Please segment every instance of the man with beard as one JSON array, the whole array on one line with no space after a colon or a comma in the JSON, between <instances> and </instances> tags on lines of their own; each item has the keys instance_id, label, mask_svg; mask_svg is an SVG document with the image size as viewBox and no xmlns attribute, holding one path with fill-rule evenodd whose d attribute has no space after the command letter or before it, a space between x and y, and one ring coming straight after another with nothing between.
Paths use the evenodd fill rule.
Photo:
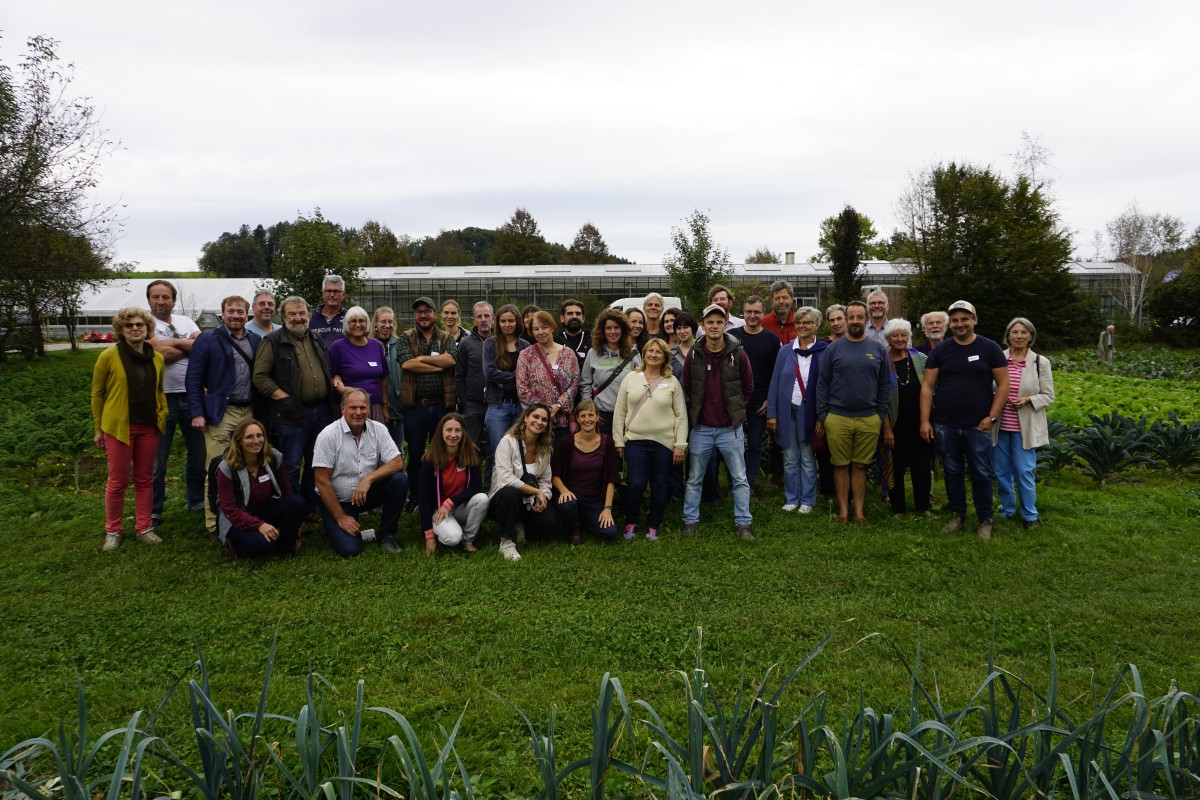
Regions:
<instances>
[{"instance_id":1,"label":"man with beard","mask_svg":"<svg viewBox=\"0 0 1200 800\"><path fill-rule=\"evenodd\" d=\"M308 302L296 295L283 300L281 309L284 327L268 335L259 346L254 362L253 379L255 388L268 402L268 418L286 466L291 483L312 503L316 502L312 464L313 449L317 436L333 419L335 394L332 387L330 362L325 343L310 327ZM300 474L304 466L303 482Z\"/></svg>"},{"instance_id":2,"label":"man with beard","mask_svg":"<svg viewBox=\"0 0 1200 800\"><path fill-rule=\"evenodd\" d=\"M730 290L722 284L716 284L709 289L708 296L710 304L716 304L725 310L727 317L726 331L730 331L744 325L744 320L732 314L733 300L733 296Z\"/></svg>"},{"instance_id":3,"label":"man with beard","mask_svg":"<svg viewBox=\"0 0 1200 800\"><path fill-rule=\"evenodd\" d=\"M573 299L567 299L560 305L560 324L562 328L555 338L556 342L570 349L575 353L581 370L590 347L590 332L586 328L584 307L580 301Z\"/></svg>"},{"instance_id":4,"label":"man with beard","mask_svg":"<svg viewBox=\"0 0 1200 800\"><path fill-rule=\"evenodd\" d=\"M357 515L382 505L378 543L389 553L400 552L396 531L408 491L408 482L403 472L403 457L383 424L370 419L370 397L365 390L355 388L347 391L342 400L341 416L321 431L316 439L313 463L326 536L333 550L345 558L356 556L363 550L362 534Z\"/></svg>"},{"instance_id":5,"label":"man with beard","mask_svg":"<svg viewBox=\"0 0 1200 800\"><path fill-rule=\"evenodd\" d=\"M883 334L887 321L887 315L889 307L889 301L886 293L881 290L877 289L869 294L867 300L869 323L865 329L865 333L868 338L883 344L886 350L888 344Z\"/></svg>"},{"instance_id":6,"label":"man with beard","mask_svg":"<svg viewBox=\"0 0 1200 800\"><path fill-rule=\"evenodd\" d=\"M206 464L225 453L234 431L241 422L254 416L251 405L256 396L253 390L252 371L255 353L261 341L261 336L246 329L249 305L241 296L229 296L222 301L222 327L203 333L195 340L185 380L191 417L190 425L205 438ZM205 522L208 533L215 538L217 531L217 518L212 508L205 504Z\"/></svg>"},{"instance_id":7,"label":"man with beard","mask_svg":"<svg viewBox=\"0 0 1200 800\"><path fill-rule=\"evenodd\" d=\"M773 333L779 338L781 345L786 345L796 338L797 332L794 310L794 295L792 285L787 280L780 280L771 284L770 289L771 293L772 313L765 315L762 323L762 327Z\"/></svg>"},{"instance_id":8,"label":"man with beard","mask_svg":"<svg viewBox=\"0 0 1200 800\"><path fill-rule=\"evenodd\" d=\"M874 459L882 425L886 425L890 395L890 365L886 347L866 336L868 308L862 301L851 301L846 308L847 334L828 345L820 362L816 403L816 435L825 434L834 471L835 490L839 506L838 524L849 522L849 494L853 494L854 520L860 524L868 524L863 509L866 492L866 468Z\"/></svg>"},{"instance_id":9,"label":"man with beard","mask_svg":"<svg viewBox=\"0 0 1200 800\"><path fill-rule=\"evenodd\" d=\"M927 354L944 341L945 334L949 320L948 314L943 311L931 311L922 315L920 319L920 326L926 337L926 341L916 348L920 352Z\"/></svg>"},{"instance_id":10,"label":"man with beard","mask_svg":"<svg viewBox=\"0 0 1200 800\"><path fill-rule=\"evenodd\" d=\"M399 401L404 410L406 444L408 449L408 481L413 498L419 497L419 472L427 441L446 412L454 408L456 403L455 376L457 345L453 336L440 331L435 324L436 308L431 298L423 296L416 299L412 304L415 326L401 333L396 355L403 370Z\"/></svg>"},{"instance_id":11,"label":"man with beard","mask_svg":"<svg viewBox=\"0 0 1200 800\"><path fill-rule=\"evenodd\" d=\"M464 418L467 435L482 450L486 452L483 444L484 420L487 406L484 397L486 381L483 363L483 342L492 335L493 309L489 303L481 301L474 304L473 311L474 329L463 336L457 346L457 361L455 369L455 389L459 408Z\"/></svg>"},{"instance_id":12,"label":"man with beard","mask_svg":"<svg viewBox=\"0 0 1200 800\"><path fill-rule=\"evenodd\" d=\"M758 502L755 490L762 458L763 440L766 427L767 398L775 363L780 346L780 339L762 323L764 315L763 300L755 294L745 299L743 309L745 317L744 325L729 331L730 335L739 340L750 362L754 377L754 392L749 398L744 430L745 436L745 457L747 477L751 487L751 501Z\"/></svg>"}]
</instances>

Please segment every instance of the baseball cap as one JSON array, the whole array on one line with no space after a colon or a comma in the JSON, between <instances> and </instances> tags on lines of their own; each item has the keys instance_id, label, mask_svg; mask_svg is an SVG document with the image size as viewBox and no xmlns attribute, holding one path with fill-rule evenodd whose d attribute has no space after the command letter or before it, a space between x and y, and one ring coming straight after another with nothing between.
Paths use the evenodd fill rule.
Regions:
<instances>
[{"instance_id":1,"label":"baseball cap","mask_svg":"<svg viewBox=\"0 0 1200 800\"><path fill-rule=\"evenodd\" d=\"M415 310L422 304L427 305L432 309L436 309L436 306L431 298L424 296L416 298L412 304L412 309Z\"/></svg>"},{"instance_id":2,"label":"baseball cap","mask_svg":"<svg viewBox=\"0 0 1200 800\"><path fill-rule=\"evenodd\" d=\"M964 300L960 300L953 303L949 306L948 312L953 312L957 310L964 310L976 317L977 313L975 307L969 302Z\"/></svg>"},{"instance_id":3,"label":"baseball cap","mask_svg":"<svg viewBox=\"0 0 1200 800\"><path fill-rule=\"evenodd\" d=\"M714 303L707 306L704 310L701 316L702 320L712 313L718 313L727 320L728 318L728 313L724 307L723 307Z\"/></svg>"}]
</instances>

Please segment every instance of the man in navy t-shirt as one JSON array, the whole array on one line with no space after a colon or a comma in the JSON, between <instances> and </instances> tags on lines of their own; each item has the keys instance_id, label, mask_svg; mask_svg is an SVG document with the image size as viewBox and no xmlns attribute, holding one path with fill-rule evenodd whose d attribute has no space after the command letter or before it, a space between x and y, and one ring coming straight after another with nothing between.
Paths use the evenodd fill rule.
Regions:
<instances>
[{"instance_id":1,"label":"man in navy t-shirt","mask_svg":"<svg viewBox=\"0 0 1200 800\"><path fill-rule=\"evenodd\" d=\"M953 337L931 351L926 365L920 399L921 437L935 443L943 461L948 504L952 514L950 522L942 529L944 533L954 533L964 528L966 512L965 472L970 471L974 506L978 520L976 532L980 539L991 537L993 510L992 498L991 429L997 424L1008 390L1007 362L998 343L974 333L977 322L976 310L970 302L959 300L949 307L949 324ZM932 405L936 394L936 411Z\"/></svg>"}]
</instances>

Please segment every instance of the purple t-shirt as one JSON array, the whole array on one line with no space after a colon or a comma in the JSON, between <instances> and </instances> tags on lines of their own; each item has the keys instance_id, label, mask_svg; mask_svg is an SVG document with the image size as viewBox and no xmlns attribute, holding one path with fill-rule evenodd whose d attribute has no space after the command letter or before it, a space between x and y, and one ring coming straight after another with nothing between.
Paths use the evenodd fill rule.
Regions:
<instances>
[{"instance_id":1,"label":"purple t-shirt","mask_svg":"<svg viewBox=\"0 0 1200 800\"><path fill-rule=\"evenodd\" d=\"M333 342L329 347L329 355L332 373L339 376L346 386L364 389L369 393L371 404L380 404L384 402L382 390L382 380L388 377L388 369L383 348L379 340L369 337L364 346L355 345L347 337Z\"/></svg>"}]
</instances>

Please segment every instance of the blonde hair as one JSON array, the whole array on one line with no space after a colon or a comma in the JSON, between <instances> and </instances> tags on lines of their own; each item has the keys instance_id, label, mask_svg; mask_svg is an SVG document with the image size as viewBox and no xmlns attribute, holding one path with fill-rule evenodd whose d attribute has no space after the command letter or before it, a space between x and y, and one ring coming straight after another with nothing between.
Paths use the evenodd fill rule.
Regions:
<instances>
[{"instance_id":1,"label":"blonde hair","mask_svg":"<svg viewBox=\"0 0 1200 800\"><path fill-rule=\"evenodd\" d=\"M113 317L112 325L114 333L119 337L124 338L124 326L126 322L135 317L143 321L147 331L145 339L152 339L155 333L155 325L152 317L146 309L135 307L128 307L119 310Z\"/></svg>"}]
</instances>

